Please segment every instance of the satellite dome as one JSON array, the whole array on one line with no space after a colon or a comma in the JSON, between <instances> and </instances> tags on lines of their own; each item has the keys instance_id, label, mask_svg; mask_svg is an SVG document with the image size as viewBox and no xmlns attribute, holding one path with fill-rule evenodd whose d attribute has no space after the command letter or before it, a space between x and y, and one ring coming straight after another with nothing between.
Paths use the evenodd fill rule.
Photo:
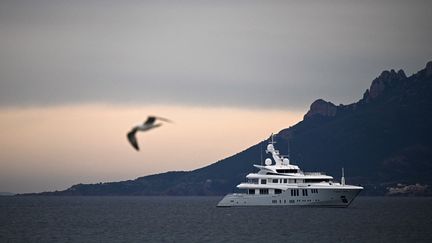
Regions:
<instances>
[{"instance_id":1,"label":"satellite dome","mask_svg":"<svg viewBox=\"0 0 432 243\"><path fill-rule=\"evenodd\" d=\"M268 144L267 149L269 151L273 151L274 149L274 148L273 144Z\"/></svg>"},{"instance_id":2,"label":"satellite dome","mask_svg":"<svg viewBox=\"0 0 432 243\"><path fill-rule=\"evenodd\" d=\"M269 166L270 165L272 164L272 160L269 158L268 157L265 161L265 165Z\"/></svg>"}]
</instances>

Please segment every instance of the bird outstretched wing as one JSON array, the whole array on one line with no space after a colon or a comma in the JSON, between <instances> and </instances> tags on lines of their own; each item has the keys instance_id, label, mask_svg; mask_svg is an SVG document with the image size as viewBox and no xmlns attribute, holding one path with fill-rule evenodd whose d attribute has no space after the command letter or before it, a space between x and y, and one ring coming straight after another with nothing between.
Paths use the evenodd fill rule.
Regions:
<instances>
[{"instance_id":1,"label":"bird outstretched wing","mask_svg":"<svg viewBox=\"0 0 432 243\"><path fill-rule=\"evenodd\" d=\"M145 125L149 125L154 124L155 121L158 120L166 122L173 123L172 121L166 118L153 116L149 116L145 122L144 123Z\"/></svg>"},{"instance_id":2,"label":"bird outstretched wing","mask_svg":"<svg viewBox=\"0 0 432 243\"><path fill-rule=\"evenodd\" d=\"M155 117L156 119L167 122L172 123L174 123L172 121L166 118L160 117Z\"/></svg>"},{"instance_id":3,"label":"bird outstretched wing","mask_svg":"<svg viewBox=\"0 0 432 243\"><path fill-rule=\"evenodd\" d=\"M132 129L129 133L127 133L128 142L129 141L132 146L138 151L139 151L139 147L137 142L136 137L137 128Z\"/></svg>"}]
</instances>

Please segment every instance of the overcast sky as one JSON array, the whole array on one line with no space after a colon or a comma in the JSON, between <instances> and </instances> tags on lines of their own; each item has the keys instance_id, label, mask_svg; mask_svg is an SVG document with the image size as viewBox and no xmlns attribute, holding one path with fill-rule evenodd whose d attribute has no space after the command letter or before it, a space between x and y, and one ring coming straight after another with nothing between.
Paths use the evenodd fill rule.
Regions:
<instances>
[{"instance_id":1,"label":"overcast sky","mask_svg":"<svg viewBox=\"0 0 432 243\"><path fill-rule=\"evenodd\" d=\"M139 176L171 170L190 170L210 164L238 152L299 121L315 99L323 98L336 104L356 102L374 79L385 69L405 69L407 76L421 69L432 59L432 2L428 0L321 0L317 1L261 0L187 0L183 1L145 0L73 0L0 0L0 191L26 192L64 189L74 184L133 179ZM144 120L148 114L166 116L176 122L138 136L143 150L138 153L128 145L125 135L131 126Z\"/></svg>"},{"instance_id":2,"label":"overcast sky","mask_svg":"<svg viewBox=\"0 0 432 243\"><path fill-rule=\"evenodd\" d=\"M423 67L426 62L432 59L432 1L381 0L361 1L247 1L243 0L201 1L144 1L56 1L0 1L0 104L4 106L27 105L51 105L94 102L151 104L155 103L220 106L295 108L305 109L314 99L322 97L337 103L347 103L357 100L375 77L384 69L403 68L409 74Z\"/></svg>"}]
</instances>

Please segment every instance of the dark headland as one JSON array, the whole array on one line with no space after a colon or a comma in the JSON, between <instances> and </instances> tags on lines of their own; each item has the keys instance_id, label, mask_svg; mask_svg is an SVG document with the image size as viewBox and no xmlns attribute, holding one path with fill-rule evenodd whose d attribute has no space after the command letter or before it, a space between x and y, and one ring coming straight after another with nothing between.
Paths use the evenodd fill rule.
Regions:
<instances>
[{"instance_id":1,"label":"dark headland","mask_svg":"<svg viewBox=\"0 0 432 243\"><path fill-rule=\"evenodd\" d=\"M372 83L361 99L349 105L338 105L319 99L312 103L303 120L291 127L281 130L276 136L278 147L282 154L286 154L288 149L288 139L290 144L290 158L293 164L297 164L305 171L322 171L339 179L341 167L345 168L347 181L351 184L362 184L365 188L363 195L432 195L432 61L423 69L407 78L403 70L383 71ZM253 170L252 164L259 164L260 150L265 147L266 141L264 140L234 155L202 168L191 171L175 171L141 177L134 180L93 184L77 184L63 191L43 192L35 195L221 195L234 191L237 184L245 179L245 176Z\"/></svg>"}]
</instances>

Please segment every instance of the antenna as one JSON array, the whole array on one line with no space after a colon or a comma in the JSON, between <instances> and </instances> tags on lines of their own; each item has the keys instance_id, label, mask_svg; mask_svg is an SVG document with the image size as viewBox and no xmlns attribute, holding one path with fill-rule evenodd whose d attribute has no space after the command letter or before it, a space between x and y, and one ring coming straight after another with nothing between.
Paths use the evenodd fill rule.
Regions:
<instances>
[{"instance_id":1,"label":"antenna","mask_svg":"<svg viewBox=\"0 0 432 243\"><path fill-rule=\"evenodd\" d=\"M261 141L260 148L260 153L261 165L263 165L263 153L262 155L263 148L262 150L263 147L261 146L263 146Z\"/></svg>"},{"instance_id":2,"label":"antenna","mask_svg":"<svg viewBox=\"0 0 432 243\"><path fill-rule=\"evenodd\" d=\"M271 137L271 144L275 144L276 142L274 140L274 135L272 132Z\"/></svg>"},{"instance_id":3,"label":"antenna","mask_svg":"<svg viewBox=\"0 0 432 243\"><path fill-rule=\"evenodd\" d=\"M342 166L342 175L341 182L342 186L345 186L345 180L344 173L344 169Z\"/></svg>"}]
</instances>

